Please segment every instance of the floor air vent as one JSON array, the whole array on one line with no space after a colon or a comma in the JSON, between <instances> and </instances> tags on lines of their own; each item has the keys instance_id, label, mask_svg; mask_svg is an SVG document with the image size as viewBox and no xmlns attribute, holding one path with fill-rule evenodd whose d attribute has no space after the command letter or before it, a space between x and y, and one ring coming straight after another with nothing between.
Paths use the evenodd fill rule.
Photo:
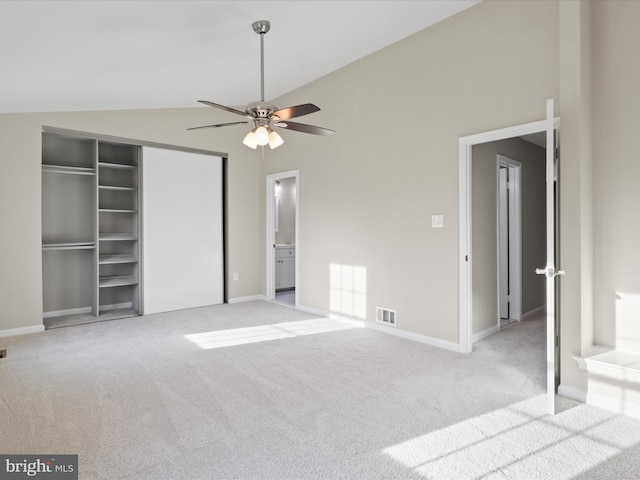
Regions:
<instances>
[{"instance_id":1,"label":"floor air vent","mask_svg":"<svg viewBox=\"0 0 640 480\"><path fill-rule=\"evenodd\" d=\"M378 323L380 323L396 327L396 312L397 311L381 307L376 307L376 319Z\"/></svg>"}]
</instances>

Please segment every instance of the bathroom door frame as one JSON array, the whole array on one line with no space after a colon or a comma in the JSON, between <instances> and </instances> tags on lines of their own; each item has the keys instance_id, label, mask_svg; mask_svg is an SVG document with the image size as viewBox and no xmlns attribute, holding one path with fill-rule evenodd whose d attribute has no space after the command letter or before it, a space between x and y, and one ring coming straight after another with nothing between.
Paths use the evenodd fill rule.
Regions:
<instances>
[{"instance_id":1,"label":"bathroom door frame","mask_svg":"<svg viewBox=\"0 0 640 480\"><path fill-rule=\"evenodd\" d=\"M266 177L266 195L265 199L266 215L266 269L266 300L275 300L275 226L276 220L274 199L276 182L288 178L295 178L296 197L295 200L295 246L296 250L295 273L295 307L299 302L299 263L300 253L299 230L299 211L300 193L299 170L291 170L268 175Z\"/></svg>"},{"instance_id":2,"label":"bathroom door frame","mask_svg":"<svg viewBox=\"0 0 640 480\"><path fill-rule=\"evenodd\" d=\"M498 277L497 281L498 287L498 324L500 328L502 296L506 294L502 288L501 278L502 272L501 257L503 245L501 245L502 228L506 227L506 233L508 246L507 251L507 259L508 271L504 272L508 278L507 285L507 300L509 313L508 320L521 321L522 313L522 196L521 162L501 154L497 154L497 184L500 188L499 172L502 167L508 170L508 185L506 199L508 213L506 225L502 225L500 211L501 197L498 191L497 198L497 241Z\"/></svg>"}]
</instances>

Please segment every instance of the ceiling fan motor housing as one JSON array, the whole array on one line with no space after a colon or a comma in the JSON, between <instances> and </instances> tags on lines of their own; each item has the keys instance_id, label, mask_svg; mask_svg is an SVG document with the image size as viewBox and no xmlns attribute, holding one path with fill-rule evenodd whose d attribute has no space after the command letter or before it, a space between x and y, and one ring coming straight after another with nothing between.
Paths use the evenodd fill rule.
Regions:
<instances>
[{"instance_id":1,"label":"ceiling fan motor housing","mask_svg":"<svg viewBox=\"0 0 640 480\"><path fill-rule=\"evenodd\" d=\"M253 118L269 119L273 113L277 112L277 108L275 105L264 102L255 102L248 105L245 112Z\"/></svg>"}]
</instances>

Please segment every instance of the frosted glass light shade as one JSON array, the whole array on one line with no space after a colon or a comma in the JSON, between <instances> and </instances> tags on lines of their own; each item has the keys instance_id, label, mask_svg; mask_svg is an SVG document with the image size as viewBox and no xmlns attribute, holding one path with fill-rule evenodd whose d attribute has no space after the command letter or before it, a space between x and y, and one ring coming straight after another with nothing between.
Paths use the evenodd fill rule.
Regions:
<instances>
[{"instance_id":1,"label":"frosted glass light shade","mask_svg":"<svg viewBox=\"0 0 640 480\"><path fill-rule=\"evenodd\" d=\"M269 134L267 130L264 126L260 126L255 129L255 140L257 144L263 146L269 143Z\"/></svg>"},{"instance_id":2,"label":"frosted glass light shade","mask_svg":"<svg viewBox=\"0 0 640 480\"><path fill-rule=\"evenodd\" d=\"M269 145L271 149L274 149L278 147L284 143L284 142L282 138L277 132L273 131L271 131L269 135Z\"/></svg>"},{"instance_id":3,"label":"frosted glass light shade","mask_svg":"<svg viewBox=\"0 0 640 480\"><path fill-rule=\"evenodd\" d=\"M255 137L254 131L250 131L245 137L243 141L243 144L253 149L256 149L258 144L257 143Z\"/></svg>"}]
</instances>

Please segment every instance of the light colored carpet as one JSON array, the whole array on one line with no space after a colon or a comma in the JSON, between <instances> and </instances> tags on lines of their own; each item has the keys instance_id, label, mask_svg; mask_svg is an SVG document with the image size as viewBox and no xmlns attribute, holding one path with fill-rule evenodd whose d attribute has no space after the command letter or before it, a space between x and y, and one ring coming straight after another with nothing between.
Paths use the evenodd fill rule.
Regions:
<instances>
[{"instance_id":1,"label":"light colored carpet","mask_svg":"<svg viewBox=\"0 0 640 480\"><path fill-rule=\"evenodd\" d=\"M0 361L0 453L79 454L80 479L491 479L636 479L640 470L640 421L563 399L563 412L553 417L544 414L544 321L526 320L476 344L473 354L458 354L264 302L249 302L55 329L28 336L0 339L0 348L8 349L8 356Z\"/></svg>"}]
</instances>

